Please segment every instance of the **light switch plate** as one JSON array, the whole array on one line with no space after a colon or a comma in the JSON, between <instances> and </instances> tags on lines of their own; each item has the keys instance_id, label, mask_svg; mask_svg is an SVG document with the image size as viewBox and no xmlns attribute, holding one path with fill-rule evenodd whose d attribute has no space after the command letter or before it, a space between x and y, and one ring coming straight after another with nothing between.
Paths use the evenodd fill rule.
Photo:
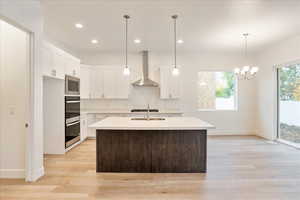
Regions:
<instances>
[{"instance_id":1,"label":"light switch plate","mask_svg":"<svg viewBox=\"0 0 300 200\"><path fill-rule=\"evenodd\" d=\"M9 106L9 115L15 115L15 110L16 110L14 106Z\"/></svg>"}]
</instances>

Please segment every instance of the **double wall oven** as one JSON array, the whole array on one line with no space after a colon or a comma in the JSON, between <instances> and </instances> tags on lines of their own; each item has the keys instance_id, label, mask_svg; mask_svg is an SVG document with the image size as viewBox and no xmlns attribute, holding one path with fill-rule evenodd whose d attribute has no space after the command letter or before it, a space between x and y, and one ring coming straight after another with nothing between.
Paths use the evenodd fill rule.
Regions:
<instances>
[{"instance_id":1,"label":"double wall oven","mask_svg":"<svg viewBox=\"0 0 300 200\"><path fill-rule=\"evenodd\" d=\"M65 147L67 148L80 141L80 81L77 77L66 76L65 82L66 80L65 87L66 87L65 92Z\"/></svg>"}]
</instances>

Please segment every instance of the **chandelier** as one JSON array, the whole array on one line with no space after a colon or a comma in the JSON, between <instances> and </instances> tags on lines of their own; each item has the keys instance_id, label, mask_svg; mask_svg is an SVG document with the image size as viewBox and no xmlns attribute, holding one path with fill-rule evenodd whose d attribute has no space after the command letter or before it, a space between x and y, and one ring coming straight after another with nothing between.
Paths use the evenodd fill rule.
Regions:
<instances>
[{"instance_id":1,"label":"chandelier","mask_svg":"<svg viewBox=\"0 0 300 200\"><path fill-rule=\"evenodd\" d=\"M254 66L253 66L246 65L244 66L240 68L235 68L234 71L235 74L238 78L239 79L245 80L249 80L255 77L259 69L258 67ZM244 36L245 44L245 59L247 62L248 47L248 43L247 38L248 40L249 33L244 33L243 36Z\"/></svg>"}]
</instances>

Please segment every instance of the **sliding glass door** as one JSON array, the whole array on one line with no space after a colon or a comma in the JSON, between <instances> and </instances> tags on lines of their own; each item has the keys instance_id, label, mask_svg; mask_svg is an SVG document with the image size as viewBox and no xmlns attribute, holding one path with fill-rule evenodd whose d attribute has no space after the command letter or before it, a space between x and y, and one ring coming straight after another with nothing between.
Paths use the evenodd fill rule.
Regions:
<instances>
[{"instance_id":1,"label":"sliding glass door","mask_svg":"<svg viewBox=\"0 0 300 200\"><path fill-rule=\"evenodd\" d=\"M294 65L289 65L281 67L277 69L278 89L278 138L282 141L292 145L300 147L300 64L292 64Z\"/></svg>"}]
</instances>

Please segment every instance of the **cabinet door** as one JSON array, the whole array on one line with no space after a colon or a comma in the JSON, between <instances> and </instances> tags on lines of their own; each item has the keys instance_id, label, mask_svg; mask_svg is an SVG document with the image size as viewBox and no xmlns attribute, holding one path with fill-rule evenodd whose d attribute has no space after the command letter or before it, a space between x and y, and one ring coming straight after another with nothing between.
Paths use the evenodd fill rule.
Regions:
<instances>
[{"instance_id":1,"label":"cabinet door","mask_svg":"<svg viewBox=\"0 0 300 200\"><path fill-rule=\"evenodd\" d=\"M74 69L73 69L75 73L74 76L80 78L81 77L80 62L79 60L74 60Z\"/></svg>"},{"instance_id":2,"label":"cabinet door","mask_svg":"<svg viewBox=\"0 0 300 200\"><path fill-rule=\"evenodd\" d=\"M174 76L171 74L170 73L169 80L169 88L171 96L172 99L176 99L180 98L180 76Z\"/></svg>"},{"instance_id":3,"label":"cabinet door","mask_svg":"<svg viewBox=\"0 0 300 200\"><path fill-rule=\"evenodd\" d=\"M117 88L116 82L118 82L116 74L116 70L112 69L104 69L103 72L103 88L104 98L106 98L111 99L116 98L116 86Z\"/></svg>"},{"instance_id":4,"label":"cabinet door","mask_svg":"<svg viewBox=\"0 0 300 200\"><path fill-rule=\"evenodd\" d=\"M129 76L124 76L123 71L123 69L117 69L116 71L115 69L116 82L116 86L115 91L116 89L116 93L115 97L119 99L127 99L129 96L129 92L130 82L129 84L130 79Z\"/></svg>"},{"instance_id":5,"label":"cabinet door","mask_svg":"<svg viewBox=\"0 0 300 200\"><path fill-rule=\"evenodd\" d=\"M164 67L162 68L160 68L160 95L161 99L166 99L170 98L169 80L169 74L168 69L170 68Z\"/></svg>"},{"instance_id":6,"label":"cabinet door","mask_svg":"<svg viewBox=\"0 0 300 200\"><path fill-rule=\"evenodd\" d=\"M70 56L66 56L65 60L66 64L65 72L66 74L71 76L80 78L80 61Z\"/></svg>"},{"instance_id":7,"label":"cabinet door","mask_svg":"<svg viewBox=\"0 0 300 200\"><path fill-rule=\"evenodd\" d=\"M57 78L64 79L65 77L65 68L66 64L65 62L64 55L60 52L54 50L54 55L53 53L54 59L54 68L56 75Z\"/></svg>"},{"instance_id":8,"label":"cabinet door","mask_svg":"<svg viewBox=\"0 0 300 200\"><path fill-rule=\"evenodd\" d=\"M81 125L80 136L80 140L82 141L86 139L87 137L88 132L87 117L85 116L83 116L81 120L81 124L79 125Z\"/></svg>"},{"instance_id":9,"label":"cabinet door","mask_svg":"<svg viewBox=\"0 0 300 200\"><path fill-rule=\"evenodd\" d=\"M180 76L173 76L172 73L172 69L169 67L161 67L160 70L160 95L161 99L173 99L180 98Z\"/></svg>"},{"instance_id":10,"label":"cabinet door","mask_svg":"<svg viewBox=\"0 0 300 200\"><path fill-rule=\"evenodd\" d=\"M90 78L84 74L86 74L87 73L83 70L81 71L82 75L81 76L81 81L83 85L82 88L83 94L82 92L83 97L88 95L85 91L87 86L85 84L85 79L89 79L90 80L89 84L90 92L90 98L95 99L103 98L110 99L124 99L128 98L129 94L129 77L123 75L123 69L114 67L108 69L107 67L90 67Z\"/></svg>"},{"instance_id":11,"label":"cabinet door","mask_svg":"<svg viewBox=\"0 0 300 200\"><path fill-rule=\"evenodd\" d=\"M53 76L55 75L54 68L53 63L54 65L53 58L53 53L51 49L45 45L42 46L41 57L41 62L43 70L43 75L48 76Z\"/></svg>"},{"instance_id":12,"label":"cabinet door","mask_svg":"<svg viewBox=\"0 0 300 200\"><path fill-rule=\"evenodd\" d=\"M96 99L100 98L104 98L103 85L103 70L95 67L96 68L91 69L90 87L91 91L91 98Z\"/></svg>"},{"instance_id":13,"label":"cabinet door","mask_svg":"<svg viewBox=\"0 0 300 200\"><path fill-rule=\"evenodd\" d=\"M72 61L69 57L65 56L64 58L65 62L65 74L70 76L74 76L75 73L72 66L73 66Z\"/></svg>"},{"instance_id":14,"label":"cabinet door","mask_svg":"<svg viewBox=\"0 0 300 200\"><path fill-rule=\"evenodd\" d=\"M80 75L81 73L80 82L80 94L81 98L86 99L92 98L91 97L91 90L90 86L91 78L91 69L89 67L85 66L81 66L81 70Z\"/></svg>"}]
</instances>

